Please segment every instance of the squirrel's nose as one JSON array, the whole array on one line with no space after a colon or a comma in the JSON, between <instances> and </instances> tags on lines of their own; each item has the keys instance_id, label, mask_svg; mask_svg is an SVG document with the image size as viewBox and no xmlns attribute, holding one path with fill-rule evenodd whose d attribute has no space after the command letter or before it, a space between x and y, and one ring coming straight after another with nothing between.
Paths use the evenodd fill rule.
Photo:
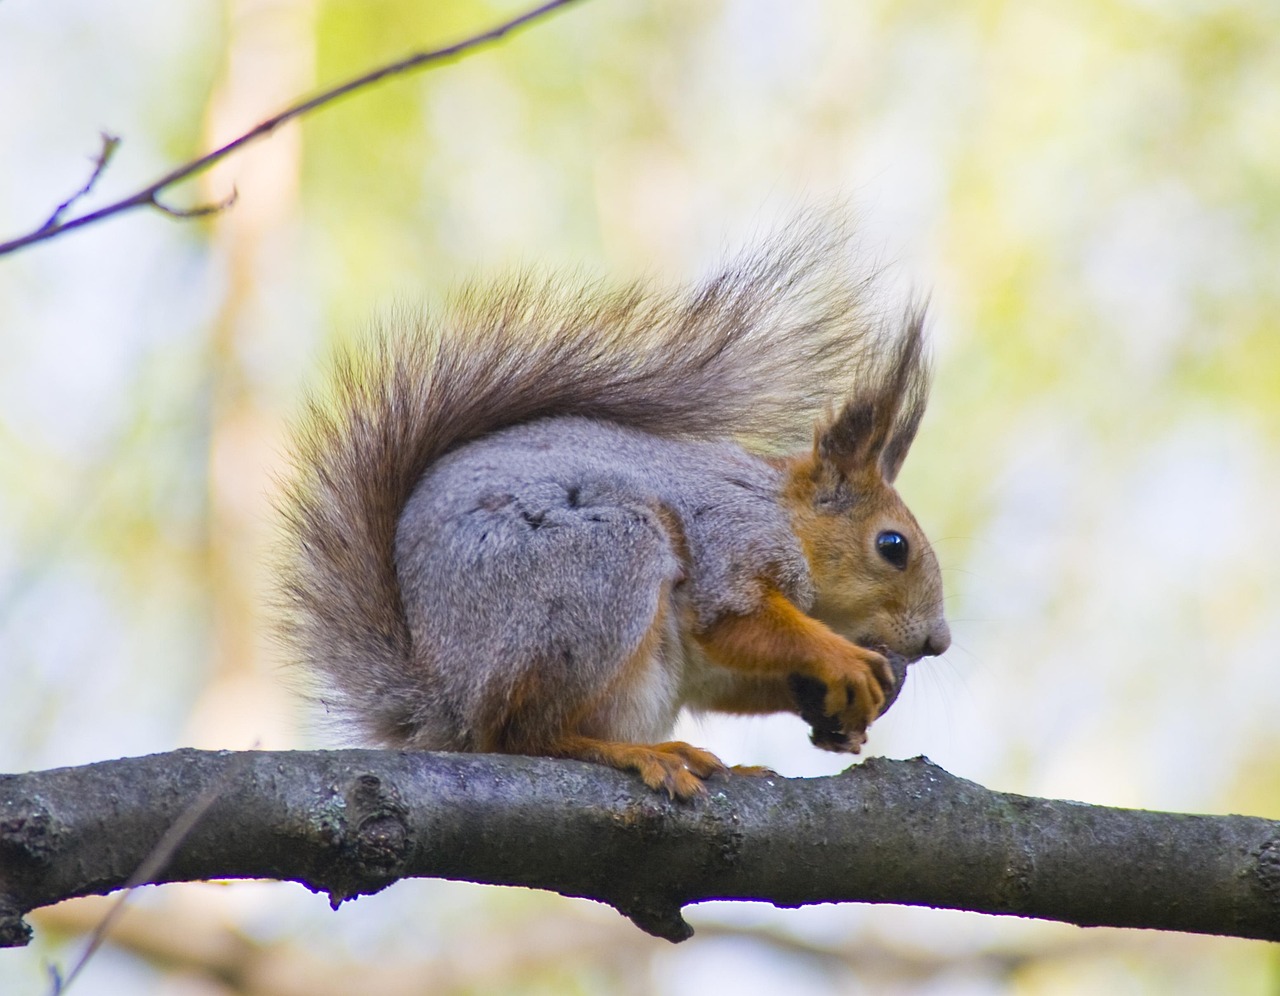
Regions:
<instances>
[{"instance_id":1,"label":"squirrel's nose","mask_svg":"<svg viewBox=\"0 0 1280 996\"><path fill-rule=\"evenodd\" d=\"M927 637L923 649L923 656L938 656L946 652L951 642L949 627L943 619L934 628Z\"/></svg>"}]
</instances>

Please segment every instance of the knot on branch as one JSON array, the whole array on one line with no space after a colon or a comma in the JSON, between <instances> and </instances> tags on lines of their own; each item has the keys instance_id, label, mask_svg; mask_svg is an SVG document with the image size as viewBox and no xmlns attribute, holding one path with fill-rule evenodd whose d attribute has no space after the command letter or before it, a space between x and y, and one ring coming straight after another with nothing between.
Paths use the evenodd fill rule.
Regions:
<instances>
[{"instance_id":1,"label":"knot on branch","mask_svg":"<svg viewBox=\"0 0 1280 996\"><path fill-rule=\"evenodd\" d=\"M682 916L682 907L696 895L739 870L744 837L738 805L728 801L722 792L713 791L709 797L682 803L644 794L631 800L612 815L612 824L626 835L627 848L652 851L653 861L633 863L625 860L611 870L608 881L599 883L597 898L610 904L648 934L674 942L684 941L695 933Z\"/></svg>"},{"instance_id":2,"label":"knot on branch","mask_svg":"<svg viewBox=\"0 0 1280 996\"><path fill-rule=\"evenodd\" d=\"M1280 839L1272 839L1263 844L1259 849L1256 856L1256 878L1264 894L1272 905L1280 911Z\"/></svg>"},{"instance_id":3,"label":"knot on branch","mask_svg":"<svg viewBox=\"0 0 1280 996\"><path fill-rule=\"evenodd\" d=\"M32 937L32 929L25 921L19 911L11 908L8 904L0 903L0 948L24 946L29 943Z\"/></svg>"},{"instance_id":4,"label":"knot on branch","mask_svg":"<svg viewBox=\"0 0 1280 996\"><path fill-rule=\"evenodd\" d=\"M30 811L0 818L0 856L7 866L40 866L48 863L56 852L57 846L55 820L44 807L33 807Z\"/></svg>"},{"instance_id":5,"label":"knot on branch","mask_svg":"<svg viewBox=\"0 0 1280 996\"><path fill-rule=\"evenodd\" d=\"M681 898L668 885L647 875L637 879L625 875L610 883L605 900L647 934L674 942L682 941L693 935L693 928L683 919ZM677 836L684 836L687 831L675 803L655 796L641 796L631 800L612 816L612 823L627 834L637 847L661 847L669 844Z\"/></svg>"},{"instance_id":6,"label":"knot on branch","mask_svg":"<svg viewBox=\"0 0 1280 996\"><path fill-rule=\"evenodd\" d=\"M58 851L59 829L57 822L45 807L37 804L25 812L10 812L0 816L0 948L24 946L30 942L33 932L22 916L27 908L13 902L20 896L23 885L54 863Z\"/></svg>"},{"instance_id":7,"label":"knot on branch","mask_svg":"<svg viewBox=\"0 0 1280 996\"><path fill-rule=\"evenodd\" d=\"M358 777L347 798L348 808L355 825L348 842L352 855L367 874L397 877L410 852L411 833L408 822L408 811L394 785L385 786L376 775L365 774Z\"/></svg>"},{"instance_id":8,"label":"knot on branch","mask_svg":"<svg viewBox=\"0 0 1280 996\"><path fill-rule=\"evenodd\" d=\"M409 811L396 787L373 774L365 773L353 778L339 798L334 799L336 806L320 818L321 837L339 856L326 888L333 908L356 896L377 892L402 876L413 849L413 835L409 822Z\"/></svg>"},{"instance_id":9,"label":"knot on branch","mask_svg":"<svg viewBox=\"0 0 1280 996\"><path fill-rule=\"evenodd\" d=\"M677 943L685 940L693 936L694 930L683 917L680 905L660 902L652 903L647 902L632 906L619 905L615 907L633 923L643 931L655 937Z\"/></svg>"}]
</instances>

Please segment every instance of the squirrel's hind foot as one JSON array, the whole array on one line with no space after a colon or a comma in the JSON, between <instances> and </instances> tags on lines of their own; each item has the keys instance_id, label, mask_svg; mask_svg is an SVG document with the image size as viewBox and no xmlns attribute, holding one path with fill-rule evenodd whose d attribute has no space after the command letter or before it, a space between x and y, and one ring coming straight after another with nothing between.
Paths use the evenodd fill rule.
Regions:
<instances>
[{"instance_id":1,"label":"squirrel's hind foot","mask_svg":"<svg viewBox=\"0 0 1280 996\"><path fill-rule=\"evenodd\" d=\"M648 788L667 792L671 798L684 801L707 793L704 778L728 775L728 769L714 754L679 741L654 744L636 744L574 736L563 739L548 753L554 756L584 760L638 773Z\"/></svg>"}]
</instances>

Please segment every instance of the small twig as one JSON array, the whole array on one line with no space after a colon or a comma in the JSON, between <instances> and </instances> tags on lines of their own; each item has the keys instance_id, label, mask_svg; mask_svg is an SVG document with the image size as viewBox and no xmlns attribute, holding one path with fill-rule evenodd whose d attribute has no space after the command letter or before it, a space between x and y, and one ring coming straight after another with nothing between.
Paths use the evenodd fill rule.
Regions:
<instances>
[{"instance_id":1,"label":"small twig","mask_svg":"<svg viewBox=\"0 0 1280 996\"><path fill-rule=\"evenodd\" d=\"M50 969L53 983L52 996L62 996L105 942L110 929L119 918L134 889L149 882L167 866L183 843L210 808L224 793L233 780L245 770L250 753L246 752L239 755L231 766L175 820L128 880L122 891L95 927L84 950L64 978L54 967ZM259 745L255 743L251 749L256 749Z\"/></svg>"},{"instance_id":2,"label":"small twig","mask_svg":"<svg viewBox=\"0 0 1280 996\"><path fill-rule=\"evenodd\" d=\"M43 231L58 227L64 214L77 202L90 193L98 180L102 175L121 142L121 138L102 132L101 137L102 145L90 176L84 185L70 197L59 204L38 231Z\"/></svg>"},{"instance_id":3,"label":"small twig","mask_svg":"<svg viewBox=\"0 0 1280 996\"><path fill-rule=\"evenodd\" d=\"M384 79L430 65L452 61L475 49L495 41L577 0L550 0L541 5L484 32L442 48L414 54L361 75L290 106L215 150L172 170L142 190L97 210L63 222L60 217L90 190L105 168L110 157L104 135L104 151L92 176L84 188L57 208L44 224L28 234L0 243L0 256L137 207L152 207L174 217L197 217L219 212L234 203L235 195L218 204L183 210L168 207L158 200L158 195L172 185L202 172L244 146L271 133L285 123ZM120 140L111 138L111 152Z\"/></svg>"},{"instance_id":4,"label":"small twig","mask_svg":"<svg viewBox=\"0 0 1280 996\"><path fill-rule=\"evenodd\" d=\"M164 204L158 197L153 197L150 205L165 214L178 219L187 219L207 216L221 212L233 206L238 199L238 190L233 186L232 193L221 201L185 209L177 208Z\"/></svg>"}]
</instances>

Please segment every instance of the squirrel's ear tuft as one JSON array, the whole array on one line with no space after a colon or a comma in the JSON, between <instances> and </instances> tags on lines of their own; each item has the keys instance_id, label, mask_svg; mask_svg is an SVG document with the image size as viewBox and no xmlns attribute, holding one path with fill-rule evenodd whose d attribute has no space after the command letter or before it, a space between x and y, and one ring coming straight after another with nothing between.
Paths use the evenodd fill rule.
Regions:
<instances>
[{"instance_id":1,"label":"squirrel's ear tuft","mask_svg":"<svg viewBox=\"0 0 1280 996\"><path fill-rule=\"evenodd\" d=\"M928 360L925 354L924 333L926 305L909 307L904 319L904 330L893 354L892 364L885 388L893 394L895 411L893 424L880 454L880 469L886 481L892 483L897 476L918 430L926 408L930 381Z\"/></svg>"},{"instance_id":2,"label":"squirrel's ear tuft","mask_svg":"<svg viewBox=\"0 0 1280 996\"><path fill-rule=\"evenodd\" d=\"M924 307L914 307L907 312L903 330L884 358L884 364L875 372L874 381L847 402L830 424L819 430L815 443L815 456L847 477L873 473L891 484L898 474L918 430L926 406L929 378L923 343Z\"/></svg>"},{"instance_id":3,"label":"squirrel's ear tuft","mask_svg":"<svg viewBox=\"0 0 1280 996\"><path fill-rule=\"evenodd\" d=\"M821 465L834 468L842 477L849 478L874 468L885 440L882 428L885 419L882 407L876 404L877 400L855 399L846 404L828 425L818 431L815 442L815 455Z\"/></svg>"}]
</instances>

